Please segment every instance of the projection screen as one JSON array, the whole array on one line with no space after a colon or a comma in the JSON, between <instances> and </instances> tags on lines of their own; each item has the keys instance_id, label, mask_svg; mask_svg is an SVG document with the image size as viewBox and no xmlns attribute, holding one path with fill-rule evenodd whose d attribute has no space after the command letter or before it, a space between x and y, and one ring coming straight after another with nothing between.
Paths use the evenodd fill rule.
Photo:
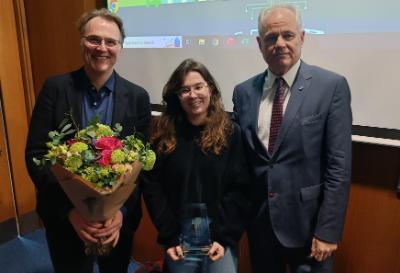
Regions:
<instances>
[{"instance_id":1,"label":"projection screen","mask_svg":"<svg viewBox=\"0 0 400 273\"><path fill-rule=\"evenodd\" d=\"M179 63L186 58L193 58L205 64L218 81L223 94L223 101L227 112L232 110L232 92L235 85L265 70L267 66L263 60L256 43L258 14L265 7L280 3L291 3L301 11L306 35L301 59L310 64L317 65L344 75L348 80L352 91L353 129L366 135L400 139L400 94L399 85L396 80L399 76L400 46L400 1L396 0L371 1L359 0L344 1L298 0L286 1L272 0L268 1L224 0L108 0L108 8L123 19L127 37L124 42L124 48L116 68L120 74L148 90L153 104L160 104L162 89L169 76Z\"/></svg>"}]
</instances>

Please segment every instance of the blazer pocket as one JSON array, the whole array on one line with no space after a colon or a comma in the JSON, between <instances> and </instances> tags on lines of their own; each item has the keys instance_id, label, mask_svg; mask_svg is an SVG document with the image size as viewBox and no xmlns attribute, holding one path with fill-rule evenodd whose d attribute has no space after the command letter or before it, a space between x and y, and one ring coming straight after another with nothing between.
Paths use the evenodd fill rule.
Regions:
<instances>
[{"instance_id":1,"label":"blazer pocket","mask_svg":"<svg viewBox=\"0 0 400 273\"><path fill-rule=\"evenodd\" d=\"M315 123L321 120L322 119L322 115L320 114L316 114L314 115L308 116L301 119L301 124L303 125L307 125Z\"/></svg>"},{"instance_id":2,"label":"blazer pocket","mask_svg":"<svg viewBox=\"0 0 400 273\"><path fill-rule=\"evenodd\" d=\"M306 201L311 200L318 198L321 194L321 193L323 185L322 183L320 184L314 185L312 186L304 187L300 189L301 199L302 201Z\"/></svg>"}]
</instances>

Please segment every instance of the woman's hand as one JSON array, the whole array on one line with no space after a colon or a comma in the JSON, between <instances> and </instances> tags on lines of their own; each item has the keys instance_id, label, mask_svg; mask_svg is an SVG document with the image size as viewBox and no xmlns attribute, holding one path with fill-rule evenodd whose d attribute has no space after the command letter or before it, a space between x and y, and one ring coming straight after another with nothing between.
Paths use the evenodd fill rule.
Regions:
<instances>
[{"instance_id":1,"label":"woman's hand","mask_svg":"<svg viewBox=\"0 0 400 273\"><path fill-rule=\"evenodd\" d=\"M181 246L179 245L177 246L168 248L166 252L167 252L168 256L174 261L176 261L180 260L184 258L183 254L183 250Z\"/></svg>"},{"instance_id":2,"label":"woman's hand","mask_svg":"<svg viewBox=\"0 0 400 273\"><path fill-rule=\"evenodd\" d=\"M216 261L224 256L224 247L217 242L213 242L213 243L208 253L209 258L213 261Z\"/></svg>"}]
</instances>

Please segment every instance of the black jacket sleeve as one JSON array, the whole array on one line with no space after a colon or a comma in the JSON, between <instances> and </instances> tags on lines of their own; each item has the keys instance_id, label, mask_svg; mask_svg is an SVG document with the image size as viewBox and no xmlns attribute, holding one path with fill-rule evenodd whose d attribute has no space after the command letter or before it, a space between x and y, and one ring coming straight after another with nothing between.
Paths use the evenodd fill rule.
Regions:
<instances>
[{"instance_id":1,"label":"black jacket sleeve","mask_svg":"<svg viewBox=\"0 0 400 273\"><path fill-rule=\"evenodd\" d=\"M73 206L57 182L55 177L49 168L36 166L33 161L33 157L41 158L46 154L48 149L45 143L49 141L48 134L49 132L56 129L58 125L55 125L56 121L56 113L57 105L63 98L59 94L60 88L55 79L48 79L45 83L38 97L32 114L25 152L26 165L31 178L37 189L37 204L38 212L45 222L52 217L57 218L64 218Z\"/></svg>"},{"instance_id":2,"label":"black jacket sleeve","mask_svg":"<svg viewBox=\"0 0 400 273\"><path fill-rule=\"evenodd\" d=\"M163 158L158 156L153 170L143 173L143 192L145 203L151 218L158 231L158 243L168 248L170 247L179 245L180 226L178 217L174 212L166 195L166 191L162 182L163 180L161 176L163 164Z\"/></svg>"},{"instance_id":3,"label":"black jacket sleeve","mask_svg":"<svg viewBox=\"0 0 400 273\"><path fill-rule=\"evenodd\" d=\"M242 140L240 127L235 124L234 132L231 139L228 152L228 167L224 175L222 189L222 196L221 201L219 204L217 217L213 223L211 228L213 240L216 241L225 246L237 247L236 246L241 237L247 223L250 207L249 195L251 182L249 169L245 155Z\"/></svg>"}]
</instances>

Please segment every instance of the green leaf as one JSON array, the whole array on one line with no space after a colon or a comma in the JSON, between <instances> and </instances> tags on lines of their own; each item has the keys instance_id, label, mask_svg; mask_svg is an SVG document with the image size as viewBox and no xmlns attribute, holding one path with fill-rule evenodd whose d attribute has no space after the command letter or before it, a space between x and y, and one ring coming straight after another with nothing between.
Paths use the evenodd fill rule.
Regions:
<instances>
[{"instance_id":1,"label":"green leaf","mask_svg":"<svg viewBox=\"0 0 400 273\"><path fill-rule=\"evenodd\" d=\"M55 146L58 146L60 143L60 138L56 137L58 138L53 138L52 144Z\"/></svg>"},{"instance_id":2,"label":"green leaf","mask_svg":"<svg viewBox=\"0 0 400 273\"><path fill-rule=\"evenodd\" d=\"M100 122L100 117L99 115L95 115L89 122L89 125L95 125Z\"/></svg>"},{"instance_id":3,"label":"green leaf","mask_svg":"<svg viewBox=\"0 0 400 273\"><path fill-rule=\"evenodd\" d=\"M94 131L87 131L87 135L91 137L91 138L95 138L96 136L96 132Z\"/></svg>"},{"instance_id":4,"label":"green leaf","mask_svg":"<svg viewBox=\"0 0 400 273\"><path fill-rule=\"evenodd\" d=\"M113 130L118 133L120 133L123 129L123 128L120 123L116 123L114 126L114 129Z\"/></svg>"},{"instance_id":5,"label":"green leaf","mask_svg":"<svg viewBox=\"0 0 400 273\"><path fill-rule=\"evenodd\" d=\"M71 129L66 132L64 132L64 135L68 135L74 133L75 131L75 129Z\"/></svg>"},{"instance_id":6,"label":"green leaf","mask_svg":"<svg viewBox=\"0 0 400 273\"><path fill-rule=\"evenodd\" d=\"M52 139L56 136L60 134L56 131L50 131L48 134L48 136Z\"/></svg>"},{"instance_id":7,"label":"green leaf","mask_svg":"<svg viewBox=\"0 0 400 273\"><path fill-rule=\"evenodd\" d=\"M36 166L41 166L42 161L34 157L33 159L32 159Z\"/></svg>"},{"instance_id":8,"label":"green leaf","mask_svg":"<svg viewBox=\"0 0 400 273\"><path fill-rule=\"evenodd\" d=\"M64 127L68 123L70 119L67 117L68 118L64 118L61 122L58 128L59 130Z\"/></svg>"},{"instance_id":9,"label":"green leaf","mask_svg":"<svg viewBox=\"0 0 400 273\"><path fill-rule=\"evenodd\" d=\"M61 132L61 133L65 133L67 130L71 128L72 124L66 124L66 125L62 127Z\"/></svg>"},{"instance_id":10,"label":"green leaf","mask_svg":"<svg viewBox=\"0 0 400 273\"><path fill-rule=\"evenodd\" d=\"M95 157L95 155L93 151L87 150L82 153L82 158L84 162L90 162L94 161Z\"/></svg>"}]
</instances>

